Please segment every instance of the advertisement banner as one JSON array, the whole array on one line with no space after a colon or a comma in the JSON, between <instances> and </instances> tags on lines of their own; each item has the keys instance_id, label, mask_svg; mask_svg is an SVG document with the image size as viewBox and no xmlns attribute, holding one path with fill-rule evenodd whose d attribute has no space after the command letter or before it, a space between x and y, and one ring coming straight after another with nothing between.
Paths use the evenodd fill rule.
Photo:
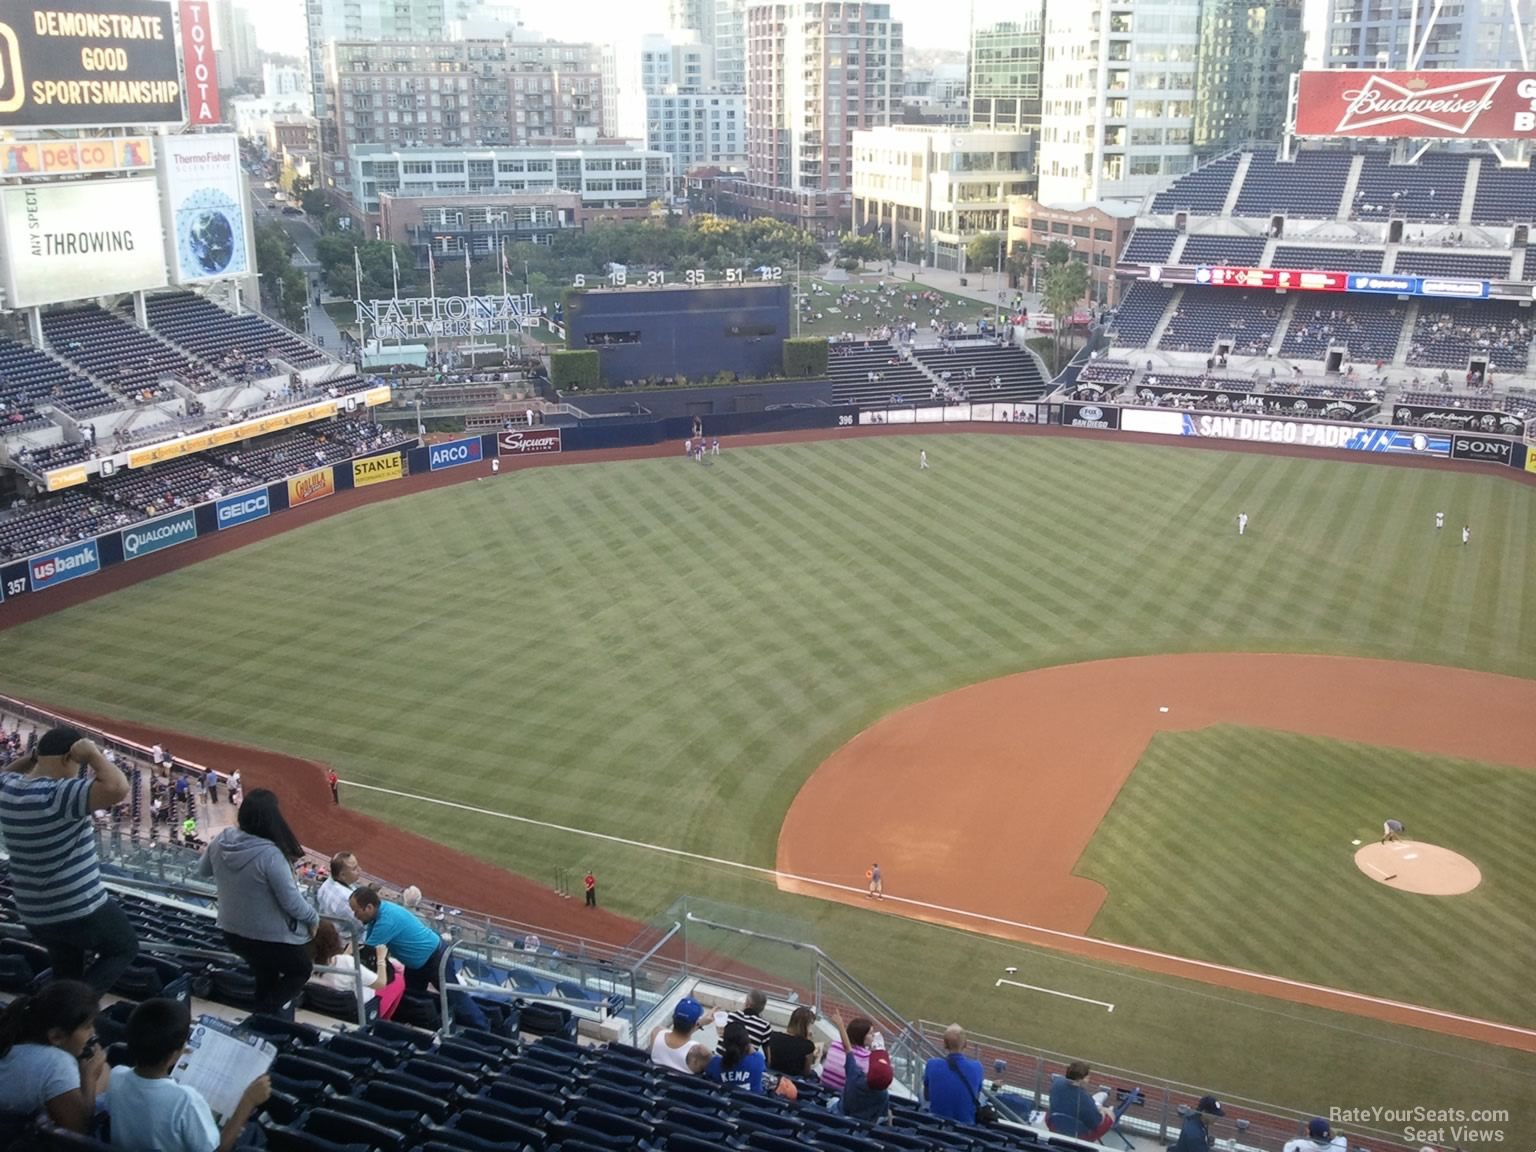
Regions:
<instances>
[{"instance_id":1,"label":"advertisement banner","mask_svg":"<svg viewBox=\"0 0 1536 1152\"><path fill-rule=\"evenodd\" d=\"M1332 69L1303 71L1300 75L1296 130L1299 136L1399 138L1430 138L1510 140L1536 137L1536 73L1450 70L1401 71Z\"/></svg>"},{"instance_id":2,"label":"advertisement banner","mask_svg":"<svg viewBox=\"0 0 1536 1152\"><path fill-rule=\"evenodd\" d=\"M121 535L124 560L132 560L196 538L197 533L195 513L189 511L162 517L123 530Z\"/></svg>"},{"instance_id":3,"label":"advertisement banner","mask_svg":"<svg viewBox=\"0 0 1536 1152\"><path fill-rule=\"evenodd\" d=\"M0 225L3 229L7 307L20 308L163 287L167 284L165 256L155 180L139 179L104 179L4 188Z\"/></svg>"},{"instance_id":4,"label":"advertisement banner","mask_svg":"<svg viewBox=\"0 0 1536 1152\"><path fill-rule=\"evenodd\" d=\"M190 123L195 126L221 123L217 73L211 22L210 4L205 0L179 0L178 11L181 33L183 69L187 88L187 104Z\"/></svg>"},{"instance_id":5,"label":"advertisement banner","mask_svg":"<svg viewBox=\"0 0 1536 1152\"><path fill-rule=\"evenodd\" d=\"M479 436L432 445L429 450L429 466L431 471L435 471L479 461L482 457L481 442Z\"/></svg>"},{"instance_id":6,"label":"advertisement banner","mask_svg":"<svg viewBox=\"0 0 1536 1152\"><path fill-rule=\"evenodd\" d=\"M1522 433L1522 421L1514 416L1495 410L1412 403L1400 403L1393 406L1393 422L1402 425L1422 423L1435 428L1458 432L1498 434L1518 436Z\"/></svg>"},{"instance_id":7,"label":"advertisement banner","mask_svg":"<svg viewBox=\"0 0 1536 1152\"><path fill-rule=\"evenodd\" d=\"M1218 287L1232 287L1248 289L1292 289L1318 291L1348 291L1349 277L1343 272L1219 266L1201 266L1196 269L1194 278L1197 283Z\"/></svg>"},{"instance_id":8,"label":"advertisement banner","mask_svg":"<svg viewBox=\"0 0 1536 1152\"><path fill-rule=\"evenodd\" d=\"M153 168L152 140L146 136L108 139L80 139L33 141L8 141L0 146L0 176L39 175L74 175L113 171L147 171Z\"/></svg>"},{"instance_id":9,"label":"advertisement banner","mask_svg":"<svg viewBox=\"0 0 1536 1152\"><path fill-rule=\"evenodd\" d=\"M99 544L94 540L81 542L40 556L31 557L27 564L32 590L37 591L100 571L100 559Z\"/></svg>"},{"instance_id":10,"label":"advertisement banner","mask_svg":"<svg viewBox=\"0 0 1536 1152\"><path fill-rule=\"evenodd\" d=\"M216 502L216 524L219 531L266 517L271 513L270 498L266 489L262 488L224 498Z\"/></svg>"},{"instance_id":11,"label":"advertisement banner","mask_svg":"<svg viewBox=\"0 0 1536 1152\"><path fill-rule=\"evenodd\" d=\"M327 497L335 493L333 466L327 466L299 476L289 478L287 482L289 507L291 508Z\"/></svg>"},{"instance_id":12,"label":"advertisement banner","mask_svg":"<svg viewBox=\"0 0 1536 1152\"><path fill-rule=\"evenodd\" d=\"M245 275L251 268L243 193L238 137L231 135L168 136L162 143L162 168L165 184L164 206L172 276L176 283L184 284Z\"/></svg>"},{"instance_id":13,"label":"advertisement banner","mask_svg":"<svg viewBox=\"0 0 1536 1152\"><path fill-rule=\"evenodd\" d=\"M404 474L403 454L398 451L388 454L352 461L353 487L361 487L401 479Z\"/></svg>"},{"instance_id":14,"label":"advertisement banner","mask_svg":"<svg viewBox=\"0 0 1536 1152\"><path fill-rule=\"evenodd\" d=\"M1532 450L1531 446L1527 445L1526 449L1525 470L1530 473L1536 473L1536 451Z\"/></svg>"},{"instance_id":15,"label":"advertisement banner","mask_svg":"<svg viewBox=\"0 0 1536 1152\"><path fill-rule=\"evenodd\" d=\"M182 123L184 116L172 10L166 0L49 0L46 5L7 4L0 16L0 129L32 129L83 126L95 128Z\"/></svg>"},{"instance_id":16,"label":"advertisement banner","mask_svg":"<svg viewBox=\"0 0 1536 1152\"><path fill-rule=\"evenodd\" d=\"M272 414L214 430L172 440L129 454L128 468L137 468L199 452L302 424L336 416L339 406L334 399L283 410Z\"/></svg>"},{"instance_id":17,"label":"advertisement banner","mask_svg":"<svg viewBox=\"0 0 1536 1152\"><path fill-rule=\"evenodd\" d=\"M1462 460L1506 466L1510 465L1513 454L1513 445L1511 441L1495 437L1471 436L1457 433L1451 436L1451 459Z\"/></svg>"},{"instance_id":18,"label":"advertisement banner","mask_svg":"<svg viewBox=\"0 0 1536 1152\"><path fill-rule=\"evenodd\" d=\"M84 465L73 465L51 470L44 474L47 490L51 492L86 483L88 476Z\"/></svg>"},{"instance_id":19,"label":"advertisement banner","mask_svg":"<svg viewBox=\"0 0 1536 1152\"><path fill-rule=\"evenodd\" d=\"M1062 425L1071 427L1101 429L1116 429L1120 427L1119 419L1120 413L1118 408L1093 404L1067 403L1062 405Z\"/></svg>"},{"instance_id":20,"label":"advertisement banner","mask_svg":"<svg viewBox=\"0 0 1536 1152\"><path fill-rule=\"evenodd\" d=\"M1127 409L1122 413L1121 428L1127 431L1374 452L1441 457L1450 457L1450 435L1393 428L1279 418L1212 415L1180 411Z\"/></svg>"},{"instance_id":21,"label":"advertisement banner","mask_svg":"<svg viewBox=\"0 0 1536 1152\"><path fill-rule=\"evenodd\" d=\"M562 451L561 429L557 427L549 427L528 430L504 431L498 435L498 455L509 456L548 453L558 453Z\"/></svg>"}]
</instances>

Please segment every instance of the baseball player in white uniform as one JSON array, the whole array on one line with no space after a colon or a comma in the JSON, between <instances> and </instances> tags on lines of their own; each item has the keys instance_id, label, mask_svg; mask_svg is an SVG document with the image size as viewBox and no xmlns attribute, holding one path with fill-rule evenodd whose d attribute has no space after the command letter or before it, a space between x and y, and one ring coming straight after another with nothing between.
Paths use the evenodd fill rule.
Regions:
<instances>
[{"instance_id":1,"label":"baseball player in white uniform","mask_svg":"<svg viewBox=\"0 0 1536 1152\"><path fill-rule=\"evenodd\" d=\"M1442 511L1435 514L1435 526L1437 531L1443 529L1445 515Z\"/></svg>"},{"instance_id":2,"label":"baseball player in white uniform","mask_svg":"<svg viewBox=\"0 0 1536 1152\"><path fill-rule=\"evenodd\" d=\"M1240 512L1237 518L1238 528L1240 536L1244 535L1249 518L1245 512Z\"/></svg>"},{"instance_id":3,"label":"baseball player in white uniform","mask_svg":"<svg viewBox=\"0 0 1536 1152\"><path fill-rule=\"evenodd\" d=\"M1464 546L1469 542L1470 534L1469 526L1464 525L1461 533L1462 543Z\"/></svg>"},{"instance_id":4,"label":"baseball player in white uniform","mask_svg":"<svg viewBox=\"0 0 1536 1152\"><path fill-rule=\"evenodd\" d=\"M925 448L924 450L920 450L920 461L919 466L920 470L928 470L929 467Z\"/></svg>"}]
</instances>

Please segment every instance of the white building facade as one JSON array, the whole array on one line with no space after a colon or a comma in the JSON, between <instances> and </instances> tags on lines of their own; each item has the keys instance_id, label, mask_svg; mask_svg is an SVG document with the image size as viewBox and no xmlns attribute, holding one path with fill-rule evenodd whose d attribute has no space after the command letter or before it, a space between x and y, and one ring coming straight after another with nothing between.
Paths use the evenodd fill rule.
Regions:
<instances>
[{"instance_id":1,"label":"white building facade","mask_svg":"<svg viewBox=\"0 0 1536 1152\"><path fill-rule=\"evenodd\" d=\"M1046 204L1138 199L1192 167L1196 73L1201 5L1198 0L1080 0L1072 4L1046 6L1038 199Z\"/></svg>"},{"instance_id":2,"label":"white building facade","mask_svg":"<svg viewBox=\"0 0 1536 1152\"><path fill-rule=\"evenodd\" d=\"M713 54L694 29L666 36L648 35L619 62L617 135L644 139L648 148L667 152L673 159L673 171L681 175L694 165L739 166L746 161L746 95L713 85Z\"/></svg>"}]
</instances>

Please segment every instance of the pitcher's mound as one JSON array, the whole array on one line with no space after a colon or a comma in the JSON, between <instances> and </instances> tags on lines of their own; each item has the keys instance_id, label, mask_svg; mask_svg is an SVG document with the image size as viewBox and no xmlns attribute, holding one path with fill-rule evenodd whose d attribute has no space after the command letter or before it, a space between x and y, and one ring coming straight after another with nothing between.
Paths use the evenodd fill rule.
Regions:
<instances>
[{"instance_id":1,"label":"pitcher's mound","mask_svg":"<svg viewBox=\"0 0 1536 1152\"><path fill-rule=\"evenodd\" d=\"M1367 843L1355 852L1355 863L1365 875L1394 889L1420 894L1453 895L1469 892L1481 883L1481 873L1477 866L1464 856L1436 845L1409 841L1395 841L1386 843Z\"/></svg>"}]
</instances>

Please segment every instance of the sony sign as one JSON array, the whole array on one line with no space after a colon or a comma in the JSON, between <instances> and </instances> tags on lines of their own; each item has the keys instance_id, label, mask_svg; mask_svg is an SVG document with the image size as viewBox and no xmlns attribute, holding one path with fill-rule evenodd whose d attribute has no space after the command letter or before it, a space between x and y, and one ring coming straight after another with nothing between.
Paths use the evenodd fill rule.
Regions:
<instances>
[{"instance_id":1,"label":"sony sign","mask_svg":"<svg viewBox=\"0 0 1536 1152\"><path fill-rule=\"evenodd\" d=\"M535 322L535 306L531 293L519 296L509 295L410 298L355 302L359 324L371 326L375 339L405 341L472 336L507 335Z\"/></svg>"}]
</instances>

